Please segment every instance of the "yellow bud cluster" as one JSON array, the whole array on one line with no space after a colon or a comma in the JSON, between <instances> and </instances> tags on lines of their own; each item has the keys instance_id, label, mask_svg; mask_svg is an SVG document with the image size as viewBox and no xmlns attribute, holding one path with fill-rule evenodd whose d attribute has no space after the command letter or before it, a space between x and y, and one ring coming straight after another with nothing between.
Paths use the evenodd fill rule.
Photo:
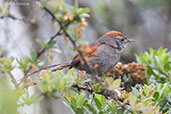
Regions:
<instances>
[{"instance_id":1,"label":"yellow bud cluster","mask_svg":"<svg viewBox=\"0 0 171 114\"><path fill-rule=\"evenodd\" d=\"M83 27L84 27L88 25L87 22L83 21L81 23L82 28Z\"/></svg>"},{"instance_id":2,"label":"yellow bud cluster","mask_svg":"<svg viewBox=\"0 0 171 114\"><path fill-rule=\"evenodd\" d=\"M33 85L34 84L29 78L27 81L27 85Z\"/></svg>"},{"instance_id":3,"label":"yellow bud cluster","mask_svg":"<svg viewBox=\"0 0 171 114\"><path fill-rule=\"evenodd\" d=\"M83 72L79 72L79 76L82 78L84 78L86 74Z\"/></svg>"},{"instance_id":4,"label":"yellow bud cluster","mask_svg":"<svg viewBox=\"0 0 171 114\"><path fill-rule=\"evenodd\" d=\"M74 27L74 33L75 31L78 35L78 38L83 38L84 34L83 36L82 31L86 28L84 27L88 25L86 21L84 20L86 19L82 19L80 24L75 26Z\"/></svg>"},{"instance_id":5,"label":"yellow bud cluster","mask_svg":"<svg viewBox=\"0 0 171 114\"><path fill-rule=\"evenodd\" d=\"M74 17L74 15L70 13L69 13L65 15L64 15L62 19L65 21L70 20L68 21L73 21Z\"/></svg>"},{"instance_id":6,"label":"yellow bud cluster","mask_svg":"<svg viewBox=\"0 0 171 114\"><path fill-rule=\"evenodd\" d=\"M37 66L34 64L31 65L31 70L36 71L37 70Z\"/></svg>"}]
</instances>

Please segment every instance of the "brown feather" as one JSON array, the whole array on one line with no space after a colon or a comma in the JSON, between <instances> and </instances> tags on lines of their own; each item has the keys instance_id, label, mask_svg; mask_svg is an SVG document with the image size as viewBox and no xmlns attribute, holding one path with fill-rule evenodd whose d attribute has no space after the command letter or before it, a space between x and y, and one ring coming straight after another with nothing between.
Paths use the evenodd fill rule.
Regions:
<instances>
[{"instance_id":1,"label":"brown feather","mask_svg":"<svg viewBox=\"0 0 171 114\"><path fill-rule=\"evenodd\" d=\"M86 60L87 62L88 60L88 58L94 55L97 51L99 47L99 45L84 45L83 48L82 54ZM83 62L81 57L78 53L74 58L72 62L71 61L71 65L70 68L75 67L77 64L82 63L83 63Z\"/></svg>"},{"instance_id":2,"label":"brown feather","mask_svg":"<svg viewBox=\"0 0 171 114\"><path fill-rule=\"evenodd\" d=\"M111 32L107 32L106 35L111 36L123 36L125 35L120 32L116 31L109 31Z\"/></svg>"}]
</instances>

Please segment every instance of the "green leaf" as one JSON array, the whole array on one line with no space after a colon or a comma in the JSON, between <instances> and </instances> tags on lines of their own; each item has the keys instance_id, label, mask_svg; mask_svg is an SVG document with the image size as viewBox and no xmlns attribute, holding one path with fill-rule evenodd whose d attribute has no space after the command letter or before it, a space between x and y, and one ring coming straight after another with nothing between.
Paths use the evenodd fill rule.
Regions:
<instances>
[{"instance_id":1,"label":"green leaf","mask_svg":"<svg viewBox=\"0 0 171 114\"><path fill-rule=\"evenodd\" d=\"M98 114L97 113L94 107L92 106L94 105L87 104L88 109L94 114Z\"/></svg>"},{"instance_id":2,"label":"green leaf","mask_svg":"<svg viewBox=\"0 0 171 114\"><path fill-rule=\"evenodd\" d=\"M101 106L102 106L99 100L100 99L95 98L94 100L96 105L99 110L101 110Z\"/></svg>"},{"instance_id":3,"label":"green leaf","mask_svg":"<svg viewBox=\"0 0 171 114\"><path fill-rule=\"evenodd\" d=\"M156 102L158 100L159 96L159 92L155 92L153 95L153 96Z\"/></svg>"},{"instance_id":4,"label":"green leaf","mask_svg":"<svg viewBox=\"0 0 171 114\"><path fill-rule=\"evenodd\" d=\"M167 72L171 69L170 63L169 62L165 64L164 65L164 71Z\"/></svg>"},{"instance_id":5,"label":"green leaf","mask_svg":"<svg viewBox=\"0 0 171 114\"><path fill-rule=\"evenodd\" d=\"M101 95L101 105L104 106L105 104L106 98L105 97Z\"/></svg>"},{"instance_id":6,"label":"green leaf","mask_svg":"<svg viewBox=\"0 0 171 114\"><path fill-rule=\"evenodd\" d=\"M102 88L101 84L100 83L96 83L94 86L94 90L97 92L99 92Z\"/></svg>"},{"instance_id":7,"label":"green leaf","mask_svg":"<svg viewBox=\"0 0 171 114\"><path fill-rule=\"evenodd\" d=\"M43 40L37 39L36 38L36 42L42 46L43 48L45 43Z\"/></svg>"},{"instance_id":8,"label":"green leaf","mask_svg":"<svg viewBox=\"0 0 171 114\"><path fill-rule=\"evenodd\" d=\"M133 111L134 110L136 109L135 105L136 107L136 97L133 95L129 97L129 102Z\"/></svg>"},{"instance_id":9,"label":"green leaf","mask_svg":"<svg viewBox=\"0 0 171 114\"><path fill-rule=\"evenodd\" d=\"M40 90L44 93L46 93L48 91L44 84L40 82L37 82L37 85Z\"/></svg>"},{"instance_id":10,"label":"green leaf","mask_svg":"<svg viewBox=\"0 0 171 114\"><path fill-rule=\"evenodd\" d=\"M34 50L31 55L31 61L34 63L36 63L37 59L37 54Z\"/></svg>"},{"instance_id":11,"label":"green leaf","mask_svg":"<svg viewBox=\"0 0 171 114\"><path fill-rule=\"evenodd\" d=\"M76 101L77 107L80 107L80 109L83 105L86 99L85 100L85 95L83 93L78 96Z\"/></svg>"},{"instance_id":12,"label":"green leaf","mask_svg":"<svg viewBox=\"0 0 171 114\"><path fill-rule=\"evenodd\" d=\"M3 72L11 72L9 71L13 70L14 66L12 65L15 59L14 57L11 57L7 59L2 59L0 63L0 71Z\"/></svg>"},{"instance_id":13,"label":"green leaf","mask_svg":"<svg viewBox=\"0 0 171 114\"><path fill-rule=\"evenodd\" d=\"M139 95L139 93L137 89L132 87L132 93L137 99Z\"/></svg>"},{"instance_id":14,"label":"green leaf","mask_svg":"<svg viewBox=\"0 0 171 114\"><path fill-rule=\"evenodd\" d=\"M155 73L154 73L152 68L148 65L147 68L147 72L148 76L155 75Z\"/></svg>"},{"instance_id":15,"label":"green leaf","mask_svg":"<svg viewBox=\"0 0 171 114\"><path fill-rule=\"evenodd\" d=\"M48 50L54 48L54 46L56 43L55 39L54 41L53 39L52 41L48 43L43 41L44 40L37 39L36 41L43 47Z\"/></svg>"},{"instance_id":16,"label":"green leaf","mask_svg":"<svg viewBox=\"0 0 171 114\"><path fill-rule=\"evenodd\" d=\"M111 90L120 88L121 83L121 79L118 79L114 80L109 86L110 91Z\"/></svg>"},{"instance_id":17,"label":"green leaf","mask_svg":"<svg viewBox=\"0 0 171 114\"><path fill-rule=\"evenodd\" d=\"M111 110L113 114L116 114L118 112L116 106L115 102L113 101L112 100L110 104L109 102L110 111Z\"/></svg>"},{"instance_id":18,"label":"green leaf","mask_svg":"<svg viewBox=\"0 0 171 114\"><path fill-rule=\"evenodd\" d=\"M56 41L54 40L50 42L47 48L48 49L54 48L54 46L56 43Z\"/></svg>"},{"instance_id":19,"label":"green leaf","mask_svg":"<svg viewBox=\"0 0 171 114\"><path fill-rule=\"evenodd\" d=\"M30 105L34 103L39 102L43 99L43 96L39 96L35 94L31 96L28 95L30 94L26 94L26 97L23 97L24 103L29 106Z\"/></svg>"},{"instance_id":20,"label":"green leaf","mask_svg":"<svg viewBox=\"0 0 171 114\"><path fill-rule=\"evenodd\" d=\"M26 71L29 65L29 59L27 57L23 60L18 60L17 58L17 61L22 69L25 71Z\"/></svg>"},{"instance_id":21,"label":"green leaf","mask_svg":"<svg viewBox=\"0 0 171 114\"><path fill-rule=\"evenodd\" d=\"M77 108L76 110L76 114L84 114L83 110L81 108Z\"/></svg>"},{"instance_id":22,"label":"green leaf","mask_svg":"<svg viewBox=\"0 0 171 114\"><path fill-rule=\"evenodd\" d=\"M71 76L73 74L74 70L72 69L70 69L68 70L66 75L69 76Z\"/></svg>"},{"instance_id":23,"label":"green leaf","mask_svg":"<svg viewBox=\"0 0 171 114\"><path fill-rule=\"evenodd\" d=\"M169 56L168 55L164 55L162 58L163 62L165 63L169 62Z\"/></svg>"},{"instance_id":24,"label":"green leaf","mask_svg":"<svg viewBox=\"0 0 171 114\"><path fill-rule=\"evenodd\" d=\"M104 114L101 110L99 113L100 114Z\"/></svg>"},{"instance_id":25,"label":"green leaf","mask_svg":"<svg viewBox=\"0 0 171 114\"><path fill-rule=\"evenodd\" d=\"M90 9L89 11L89 8L79 8L78 11L78 15L86 13L89 13Z\"/></svg>"},{"instance_id":26,"label":"green leaf","mask_svg":"<svg viewBox=\"0 0 171 114\"><path fill-rule=\"evenodd\" d=\"M164 97L160 103L161 109L160 107L160 111L164 109L166 104L167 104L167 100L168 102L167 97Z\"/></svg>"},{"instance_id":27,"label":"green leaf","mask_svg":"<svg viewBox=\"0 0 171 114\"><path fill-rule=\"evenodd\" d=\"M72 97L70 98L77 96L77 92L73 91L75 90L68 89L65 93L69 95L69 97ZM66 94L66 96L67 96L67 95Z\"/></svg>"}]
</instances>

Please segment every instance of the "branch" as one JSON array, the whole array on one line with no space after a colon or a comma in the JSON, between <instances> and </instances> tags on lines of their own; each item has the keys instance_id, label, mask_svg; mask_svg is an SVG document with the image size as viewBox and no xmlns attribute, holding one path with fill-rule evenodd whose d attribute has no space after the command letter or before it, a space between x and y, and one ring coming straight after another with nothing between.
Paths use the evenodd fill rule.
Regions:
<instances>
[{"instance_id":1,"label":"branch","mask_svg":"<svg viewBox=\"0 0 171 114\"><path fill-rule=\"evenodd\" d=\"M133 113L133 111L129 109L125 106L126 105L120 102L122 102L122 98L121 100L117 95L114 94L116 94L115 91L111 91L101 90L100 92L96 92L92 89L89 87L81 85L73 84L72 87L78 89L79 91L82 90L89 92L92 94L94 93L102 95L107 99L109 100L111 98L123 109L129 111L127 112ZM138 111L137 113L139 113Z\"/></svg>"},{"instance_id":2,"label":"branch","mask_svg":"<svg viewBox=\"0 0 171 114\"><path fill-rule=\"evenodd\" d=\"M90 93L94 93L94 91L90 88L86 86L74 84L73 83L72 87L78 89L80 92L80 90L84 90L90 92Z\"/></svg>"},{"instance_id":3,"label":"branch","mask_svg":"<svg viewBox=\"0 0 171 114\"><path fill-rule=\"evenodd\" d=\"M49 45L58 35L61 35L61 30L63 29L60 29L55 35L51 36L49 41L48 42ZM46 49L44 48L39 52L37 54L37 58L38 58L44 53Z\"/></svg>"},{"instance_id":4,"label":"branch","mask_svg":"<svg viewBox=\"0 0 171 114\"><path fill-rule=\"evenodd\" d=\"M23 22L28 24L32 24L32 22L23 18L20 18L16 17L13 15L9 13L9 14L4 16L0 16L0 19L9 18L13 20L23 21Z\"/></svg>"},{"instance_id":5,"label":"branch","mask_svg":"<svg viewBox=\"0 0 171 114\"><path fill-rule=\"evenodd\" d=\"M65 62L67 63L57 64L51 65L47 67L41 68L40 69L29 74L27 75L30 76L34 74L43 70L46 70L51 68L58 67L54 69L51 71L62 70L64 68L69 67L71 63L69 62Z\"/></svg>"}]
</instances>

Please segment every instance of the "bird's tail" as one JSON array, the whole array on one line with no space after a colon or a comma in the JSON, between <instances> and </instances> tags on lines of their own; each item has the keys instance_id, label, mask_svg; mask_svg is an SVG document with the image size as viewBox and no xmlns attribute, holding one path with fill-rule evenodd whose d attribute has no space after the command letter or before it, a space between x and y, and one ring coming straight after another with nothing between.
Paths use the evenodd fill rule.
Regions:
<instances>
[{"instance_id":1,"label":"bird's tail","mask_svg":"<svg viewBox=\"0 0 171 114\"><path fill-rule=\"evenodd\" d=\"M28 76L32 75L43 70L49 70L54 71L61 70L67 68L69 68L71 64L71 62L66 62L68 63L57 64L51 65L47 67L42 68L29 74Z\"/></svg>"}]
</instances>

